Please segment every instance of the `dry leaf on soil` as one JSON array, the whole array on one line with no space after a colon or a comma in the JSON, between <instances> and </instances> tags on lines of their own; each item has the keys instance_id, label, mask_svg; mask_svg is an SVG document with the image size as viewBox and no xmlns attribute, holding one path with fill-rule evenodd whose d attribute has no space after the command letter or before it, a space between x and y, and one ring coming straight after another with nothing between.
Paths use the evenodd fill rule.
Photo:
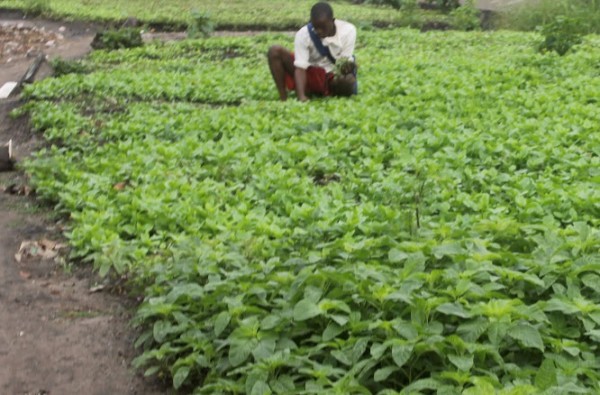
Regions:
<instances>
[{"instance_id":1,"label":"dry leaf on soil","mask_svg":"<svg viewBox=\"0 0 600 395\"><path fill-rule=\"evenodd\" d=\"M16 261L20 263L25 259L32 257L38 257L44 260L52 259L58 256L60 250L66 248L68 245L55 242L45 238L38 241L23 241L18 251L15 255Z\"/></svg>"}]
</instances>

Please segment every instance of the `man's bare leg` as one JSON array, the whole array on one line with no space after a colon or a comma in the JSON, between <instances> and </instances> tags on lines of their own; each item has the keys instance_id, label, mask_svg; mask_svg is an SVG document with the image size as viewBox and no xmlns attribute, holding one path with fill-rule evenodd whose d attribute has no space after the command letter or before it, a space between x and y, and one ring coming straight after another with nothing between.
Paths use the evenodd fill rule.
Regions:
<instances>
[{"instance_id":1,"label":"man's bare leg","mask_svg":"<svg viewBox=\"0 0 600 395\"><path fill-rule=\"evenodd\" d=\"M287 91L285 81L285 77L286 73L293 76L295 71L291 53L285 48L276 45L271 47L267 52L269 66L272 76L278 90L281 100L284 101L287 99Z\"/></svg>"},{"instance_id":2,"label":"man's bare leg","mask_svg":"<svg viewBox=\"0 0 600 395\"><path fill-rule=\"evenodd\" d=\"M343 96L347 97L354 94L354 88L356 81L356 77L352 74L347 74L343 76L337 77L331 82L330 86L331 92L333 96Z\"/></svg>"}]
</instances>

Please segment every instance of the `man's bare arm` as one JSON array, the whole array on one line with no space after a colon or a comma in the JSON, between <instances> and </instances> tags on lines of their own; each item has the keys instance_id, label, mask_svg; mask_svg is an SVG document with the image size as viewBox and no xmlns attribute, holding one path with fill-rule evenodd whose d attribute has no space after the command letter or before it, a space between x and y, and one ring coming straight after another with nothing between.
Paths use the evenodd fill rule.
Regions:
<instances>
[{"instance_id":1,"label":"man's bare arm","mask_svg":"<svg viewBox=\"0 0 600 395\"><path fill-rule=\"evenodd\" d=\"M298 100L303 101L308 101L305 90L307 78L307 74L306 70L299 68L295 68L295 81L296 89Z\"/></svg>"}]
</instances>

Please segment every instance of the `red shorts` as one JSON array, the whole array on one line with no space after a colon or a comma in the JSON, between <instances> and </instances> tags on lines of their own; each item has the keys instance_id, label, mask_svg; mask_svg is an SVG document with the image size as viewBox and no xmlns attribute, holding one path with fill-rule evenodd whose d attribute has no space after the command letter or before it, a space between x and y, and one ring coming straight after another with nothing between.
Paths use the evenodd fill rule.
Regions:
<instances>
[{"instance_id":1,"label":"red shorts","mask_svg":"<svg viewBox=\"0 0 600 395\"><path fill-rule=\"evenodd\" d=\"M330 96L329 83L334 77L333 73L327 73L324 68L310 66L306 71L307 73L307 78L305 90L305 94L314 94L326 96ZM296 89L294 76L286 73L285 78L286 87L290 90L294 90ZM292 52L292 62L294 59L294 55Z\"/></svg>"}]
</instances>

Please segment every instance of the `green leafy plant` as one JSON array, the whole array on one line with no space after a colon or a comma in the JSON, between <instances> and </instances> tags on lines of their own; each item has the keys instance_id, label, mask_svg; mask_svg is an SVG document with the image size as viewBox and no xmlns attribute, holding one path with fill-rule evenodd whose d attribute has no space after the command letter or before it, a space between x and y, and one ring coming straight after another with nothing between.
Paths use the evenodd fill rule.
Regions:
<instances>
[{"instance_id":1,"label":"green leafy plant","mask_svg":"<svg viewBox=\"0 0 600 395\"><path fill-rule=\"evenodd\" d=\"M508 8L502 12L498 23L498 27L522 30L535 30L542 26L552 23L558 16L563 16L569 19L575 19L579 21L582 33L596 33L600 32L600 3L596 0L537 0L539 1L523 2L520 5Z\"/></svg>"},{"instance_id":2,"label":"green leafy plant","mask_svg":"<svg viewBox=\"0 0 600 395\"><path fill-rule=\"evenodd\" d=\"M54 76L60 76L73 73L79 74L83 74L91 72L81 61L77 61L67 60L57 57L51 61L51 65L54 72Z\"/></svg>"},{"instance_id":3,"label":"green leafy plant","mask_svg":"<svg viewBox=\"0 0 600 395\"><path fill-rule=\"evenodd\" d=\"M195 10L191 12L190 21L188 22L187 33L189 38L205 38L209 36L214 30L214 24L211 19L210 13L206 12L202 12Z\"/></svg>"},{"instance_id":4,"label":"green leafy plant","mask_svg":"<svg viewBox=\"0 0 600 395\"><path fill-rule=\"evenodd\" d=\"M480 15L480 11L475 7L474 0L467 0L464 4L455 9L450 12L450 15L453 19L453 26L458 29L467 31L476 30L480 29L481 23Z\"/></svg>"},{"instance_id":5,"label":"green leafy plant","mask_svg":"<svg viewBox=\"0 0 600 395\"><path fill-rule=\"evenodd\" d=\"M120 28L122 29L108 30L97 33L91 44L92 48L99 50L114 50L126 48L133 48L143 46L143 42L140 29L136 28Z\"/></svg>"},{"instance_id":6,"label":"green leafy plant","mask_svg":"<svg viewBox=\"0 0 600 395\"><path fill-rule=\"evenodd\" d=\"M30 16L35 16L49 14L51 11L51 7L50 0L25 0L24 2L23 9L26 14Z\"/></svg>"},{"instance_id":7,"label":"green leafy plant","mask_svg":"<svg viewBox=\"0 0 600 395\"><path fill-rule=\"evenodd\" d=\"M572 47L582 42L582 32L584 29L581 24L581 21L563 16L557 16L555 20L542 26L540 30L541 33L544 37L544 41L538 45L539 52L544 52L553 51L562 56L566 54Z\"/></svg>"}]
</instances>

